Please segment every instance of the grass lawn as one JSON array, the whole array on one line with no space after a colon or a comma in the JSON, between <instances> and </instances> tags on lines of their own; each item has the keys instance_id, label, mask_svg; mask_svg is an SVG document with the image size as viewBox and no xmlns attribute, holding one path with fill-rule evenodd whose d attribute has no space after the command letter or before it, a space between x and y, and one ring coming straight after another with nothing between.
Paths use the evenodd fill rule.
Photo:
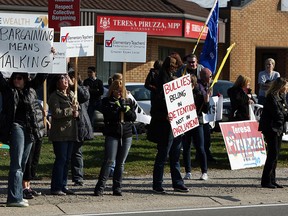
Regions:
<instances>
[{"instance_id":1,"label":"grass lawn","mask_svg":"<svg viewBox=\"0 0 288 216\"><path fill-rule=\"evenodd\" d=\"M146 136L144 135L139 135L138 140L134 135L132 146L125 165L125 171L129 176L138 175L152 175L153 166L156 153L156 144L146 140ZM85 142L83 148L85 172L85 179L96 179L100 171L100 168L103 160L104 140L104 136L96 136L95 140L87 141ZM229 162L224 143L222 135L218 132L214 132L212 135L212 151L214 156L218 159L216 163L208 163L208 169L230 169ZM45 139L42 148L38 170L38 175L45 178L50 178L54 159L52 144ZM7 178L9 167L9 152L5 149L0 149L0 178L5 179ZM283 142L281 154L279 160L279 166L286 166L288 162L288 146L286 142ZM199 163L192 161L193 170L200 170ZM194 159L195 151L196 150L192 149L192 159ZM168 164L165 168L168 173L169 171L169 167ZM182 167L182 172L184 172L184 168ZM182 156L181 158L181 165L182 163Z\"/></svg>"}]
</instances>

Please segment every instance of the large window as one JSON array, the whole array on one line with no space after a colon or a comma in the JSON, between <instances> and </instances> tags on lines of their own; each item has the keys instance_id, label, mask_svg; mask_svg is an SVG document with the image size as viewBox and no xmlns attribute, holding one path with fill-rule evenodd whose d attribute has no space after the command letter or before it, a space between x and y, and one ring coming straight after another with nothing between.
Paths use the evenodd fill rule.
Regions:
<instances>
[{"instance_id":1,"label":"large window","mask_svg":"<svg viewBox=\"0 0 288 216\"><path fill-rule=\"evenodd\" d=\"M186 49L179 48L163 47L160 46L158 52L159 50L159 59L162 60L163 60L173 52L177 52L181 57L182 58L186 55L185 50Z\"/></svg>"},{"instance_id":2,"label":"large window","mask_svg":"<svg viewBox=\"0 0 288 216\"><path fill-rule=\"evenodd\" d=\"M96 45L96 55L97 59L96 63L97 67L97 76L101 81L102 79L103 83L108 82L108 78L114 74L114 73L119 72L117 73L122 73L122 63L120 62L105 62L103 61L104 49L102 44L100 45Z\"/></svg>"}]
</instances>

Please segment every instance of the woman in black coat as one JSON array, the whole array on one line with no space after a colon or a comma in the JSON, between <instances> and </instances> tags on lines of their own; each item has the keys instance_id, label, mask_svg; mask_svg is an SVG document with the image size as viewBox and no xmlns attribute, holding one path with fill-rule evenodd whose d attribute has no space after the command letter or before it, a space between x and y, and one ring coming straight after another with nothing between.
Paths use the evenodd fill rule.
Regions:
<instances>
[{"instance_id":1,"label":"woman in black coat","mask_svg":"<svg viewBox=\"0 0 288 216\"><path fill-rule=\"evenodd\" d=\"M239 75L233 86L234 87L229 88L227 92L230 99L232 111L231 112L230 120L233 121L237 121L250 120L249 109L249 104L253 104L255 102L254 101L251 95L250 83L251 79L248 77L244 75Z\"/></svg>"},{"instance_id":2,"label":"woman in black coat","mask_svg":"<svg viewBox=\"0 0 288 216\"><path fill-rule=\"evenodd\" d=\"M259 131L262 131L265 140L267 144L267 158L264 167L261 182L261 186L267 188L282 188L284 187L276 183L276 176L275 171L277 166L277 162L282 141L282 136L285 131L286 133L285 123L288 119L288 106L286 100L286 95L288 91L288 84L286 79L280 77L273 81L271 86L268 90L266 96L266 100L260 120L259 125Z\"/></svg>"},{"instance_id":3,"label":"woman in black coat","mask_svg":"<svg viewBox=\"0 0 288 216\"><path fill-rule=\"evenodd\" d=\"M170 164L170 168L172 180L172 186L175 191L184 192L188 192L189 190L184 184L180 171L180 164L179 162L181 146L181 136L174 138L172 132L171 127L168 116L168 112L166 104L165 99L163 88L163 84L173 80L174 79L173 75L177 68L176 59L170 56L168 56L164 61L161 69L159 75L157 82L157 91L154 98L155 101L152 103L151 109L151 113L152 119L151 119L149 131L151 140L157 143L157 149L158 151L155 160L153 174L153 191L156 193L165 193L164 187L162 187L164 171L164 166L166 161L169 155Z\"/></svg>"},{"instance_id":4,"label":"woman in black coat","mask_svg":"<svg viewBox=\"0 0 288 216\"><path fill-rule=\"evenodd\" d=\"M0 140L5 143L9 143L10 147L9 151L10 155L10 162L8 182L8 188L7 207L25 207L29 206L27 200L23 200L23 188L22 184L23 178L23 172L29 156L32 145L34 140L42 136L39 124L38 123L42 121L43 116L37 114L37 110L35 106L37 103L37 96L35 90L41 86L46 78L46 74L37 74L35 78L30 81L28 78L28 73L13 73L9 80L3 77L2 73L0 73L0 91L2 95L2 99L3 103L0 115Z\"/></svg>"}]
</instances>

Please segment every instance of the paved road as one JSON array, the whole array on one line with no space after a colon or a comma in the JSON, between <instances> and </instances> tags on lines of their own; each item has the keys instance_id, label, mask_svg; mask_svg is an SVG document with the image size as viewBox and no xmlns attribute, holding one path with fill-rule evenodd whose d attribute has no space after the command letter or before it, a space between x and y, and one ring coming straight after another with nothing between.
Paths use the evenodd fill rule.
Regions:
<instances>
[{"instance_id":1,"label":"paved road","mask_svg":"<svg viewBox=\"0 0 288 216\"><path fill-rule=\"evenodd\" d=\"M200 176L199 171L192 173L194 178L185 182L190 189L190 193L184 193L174 192L171 186L171 180L169 175L165 175L164 186L167 191L167 195L159 195L152 192L151 189L152 180L151 176L134 177L130 176L125 177L123 187L123 197L118 197L112 196L111 185L111 180L108 181L107 189L103 197L96 197L92 195L96 180L90 180L85 182L85 186L73 188L78 195L72 196L59 197L49 195L49 189L50 181L38 181L34 183L34 188L42 191L44 195L29 201L30 205L28 208L11 208L5 207L7 185L7 181L0 181L0 215L26 216L27 215L80 215L84 214L99 215L104 215L108 213L113 213L147 211L157 211L187 209L210 208L216 208L223 207L259 205L263 206L269 204L284 204L288 203L288 172L288 168L277 169L278 182L286 187L282 189L268 189L260 187L260 178L262 171L262 168L249 169L233 171L229 170L209 170L209 181L203 181L197 180ZM278 206L277 209L283 209L287 212L287 206ZM281 216L286 214L277 214ZM193 215L196 214L194 209ZM183 215L187 214L183 211ZM264 210L265 213L269 211Z\"/></svg>"}]
</instances>

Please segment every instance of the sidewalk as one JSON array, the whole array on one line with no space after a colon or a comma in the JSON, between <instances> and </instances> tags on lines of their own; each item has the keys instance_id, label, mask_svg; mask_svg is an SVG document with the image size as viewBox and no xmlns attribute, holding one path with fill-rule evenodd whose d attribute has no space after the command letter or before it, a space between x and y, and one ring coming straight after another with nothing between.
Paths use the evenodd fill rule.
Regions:
<instances>
[{"instance_id":1,"label":"sidewalk","mask_svg":"<svg viewBox=\"0 0 288 216\"><path fill-rule=\"evenodd\" d=\"M277 175L278 183L286 187L282 189L268 189L260 187L260 179L263 168L256 168L252 169L238 170L233 171L229 170L208 170L209 180L205 181L198 180L200 176L199 171L192 173L192 179L184 182L190 189L190 193L184 193L174 192L171 186L171 179L167 173L163 185L167 192L164 196L156 194L151 190L152 182L152 176L136 177L126 176L123 181L123 197L112 196L111 185L111 180L108 181L107 188L103 197L97 197L93 196L93 191L95 186L96 180L86 180L84 187L77 187L69 186L78 194L74 196L53 196L49 194L50 181L37 181L33 184L34 188L42 192L44 194L29 201L30 206L27 208L11 208L5 207L7 187L7 181L0 181L0 215L26 216L35 215L65 215L97 213L119 212L149 210L188 208L213 207L227 206L254 205L277 203L288 203L288 168L277 169Z\"/></svg>"}]
</instances>

